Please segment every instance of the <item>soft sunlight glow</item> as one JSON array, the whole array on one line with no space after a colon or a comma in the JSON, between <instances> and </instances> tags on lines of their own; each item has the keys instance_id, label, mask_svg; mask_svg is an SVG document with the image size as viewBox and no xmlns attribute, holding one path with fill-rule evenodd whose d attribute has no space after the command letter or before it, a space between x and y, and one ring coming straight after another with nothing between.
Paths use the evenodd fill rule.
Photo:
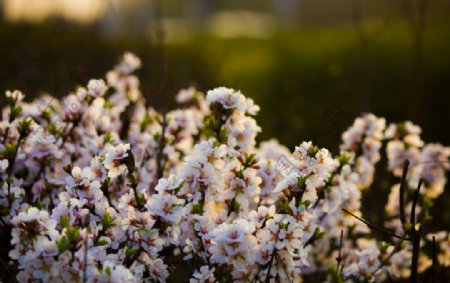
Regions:
<instances>
[{"instance_id":1,"label":"soft sunlight glow","mask_svg":"<svg viewBox=\"0 0 450 283\"><path fill-rule=\"evenodd\" d=\"M4 14L7 21L17 22L20 21L36 23L41 22L52 17L61 17L65 19L82 23L90 23L100 18L106 11L108 2L103 0L33 0L5 0L3 3Z\"/></svg>"}]
</instances>

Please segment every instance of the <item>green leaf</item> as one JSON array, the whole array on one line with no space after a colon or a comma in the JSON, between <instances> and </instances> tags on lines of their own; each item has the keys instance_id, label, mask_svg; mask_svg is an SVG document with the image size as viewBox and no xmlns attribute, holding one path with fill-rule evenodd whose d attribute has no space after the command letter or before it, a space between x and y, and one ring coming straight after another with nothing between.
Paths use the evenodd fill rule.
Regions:
<instances>
[{"instance_id":1,"label":"green leaf","mask_svg":"<svg viewBox=\"0 0 450 283\"><path fill-rule=\"evenodd\" d=\"M305 176L299 176L298 179L298 183L297 181L298 187L301 190L306 189L306 183L307 177Z\"/></svg>"},{"instance_id":2,"label":"green leaf","mask_svg":"<svg viewBox=\"0 0 450 283\"><path fill-rule=\"evenodd\" d=\"M60 218L60 225L65 228L69 226L69 217L65 215L62 215Z\"/></svg>"},{"instance_id":3,"label":"green leaf","mask_svg":"<svg viewBox=\"0 0 450 283\"><path fill-rule=\"evenodd\" d=\"M67 227L66 236L70 243L77 243L80 239L80 232L78 228L76 227Z\"/></svg>"},{"instance_id":4,"label":"green leaf","mask_svg":"<svg viewBox=\"0 0 450 283\"><path fill-rule=\"evenodd\" d=\"M112 135L109 131L107 134L106 132L103 138L104 144L110 143L112 140Z\"/></svg>"},{"instance_id":5,"label":"green leaf","mask_svg":"<svg viewBox=\"0 0 450 283\"><path fill-rule=\"evenodd\" d=\"M112 274L110 267L109 266L104 269L105 273L109 276L111 276L111 272Z\"/></svg>"},{"instance_id":6,"label":"green leaf","mask_svg":"<svg viewBox=\"0 0 450 283\"><path fill-rule=\"evenodd\" d=\"M319 150L317 146L313 145L311 145L310 148L309 148L307 153L309 157L315 157L315 156L318 151Z\"/></svg>"},{"instance_id":7,"label":"green leaf","mask_svg":"<svg viewBox=\"0 0 450 283\"><path fill-rule=\"evenodd\" d=\"M220 140L222 141L226 141L228 138L228 132L227 128L223 127L220 130Z\"/></svg>"},{"instance_id":8,"label":"green leaf","mask_svg":"<svg viewBox=\"0 0 450 283\"><path fill-rule=\"evenodd\" d=\"M240 205L237 201L236 198L233 198L230 205L231 210L235 212L239 211Z\"/></svg>"},{"instance_id":9,"label":"green leaf","mask_svg":"<svg viewBox=\"0 0 450 283\"><path fill-rule=\"evenodd\" d=\"M5 216L9 214L10 213L10 209L8 207L4 207L0 209L0 214L1 216Z\"/></svg>"},{"instance_id":10,"label":"green leaf","mask_svg":"<svg viewBox=\"0 0 450 283\"><path fill-rule=\"evenodd\" d=\"M108 211L106 211L102 219L102 221L103 229L106 230L114 226L113 220L114 222L115 218L116 217L112 217Z\"/></svg>"},{"instance_id":11,"label":"green leaf","mask_svg":"<svg viewBox=\"0 0 450 283\"><path fill-rule=\"evenodd\" d=\"M142 133L148 125L152 122L153 122L153 119L149 116L145 116L143 120L140 123L140 129Z\"/></svg>"},{"instance_id":12,"label":"green leaf","mask_svg":"<svg viewBox=\"0 0 450 283\"><path fill-rule=\"evenodd\" d=\"M127 260L129 260L136 256L139 252L139 249L133 248L128 248L128 246L125 250L125 256Z\"/></svg>"},{"instance_id":13,"label":"green leaf","mask_svg":"<svg viewBox=\"0 0 450 283\"><path fill-rule=\"evenodd\" d=\"M138 194L137 197L137 202L141 205L143 206L145 203L145 198L144 194Z\"/></svg>"},{"instance_id":14,"label":"green leaf","mask_svg":"<svg viewBox=\"0 0 450 283\"><path fill-rule=\"evenodd\" d=\"M196 214L202 214L203 212L203 202L200 202L200 203L193 205L192 210L193 213Z\"/></svg>"},{"instance_id":15,"label":"green leaf","mask_svg":"<svg viewBox=\"0 0 450 283\"><path fill-rule=\"evenodd\" d=\"M301 204L302 205L303 205L307 208L311 205L311 201L309 200L304 200L306 201L302 201Z\"/></svg>"},{"instance_id":16,"label":"green leaf","mask_svg":"<svg viewBox=\"0 0 450 283\"><path fill-rule=\"evenodd\" d=\"M108 244L108 241L104 240L98 240L96 243L97 246L104 246Z\"/></svg>"},{"instance_id":17,"label":"green leaf","mask_svg":"<svg viewBox=\"0 0 450 283\"><path fill-rule=\"evenodd\" d=\"M22 112L22 108L21 106L17 106L17 107L12 108L10 116L10 120L12 121L16 119Z\"/></svg>"},{"instance_id":18,"label":"green leaf","mask_svg":"<svg viewBox=\"0 0 450 283\"><path fill-rule=\"evenodd\" d=\"M174 188L175 193L179 193L177 192L183 187L186 182L184 179L182 182L179 182L181 183Z\"/></svg>"},{"instance_id":19,"label":"green leaf","mask_svg":"<svg viewBox=\"0 0 450 283\"><path fill-rule=\"evenodd\" d=\"M63 237L57 242L57 246L60 254L61 253L62 253L68 249L70 244L69 240L65 236Z\"/></svg>"},{"instance_id":20,"label":"green leaf","mask_svg":"<svg viewBox=\"0 0 450 283\"><path fill-rule=\"evenodd\" d=\"M344 153L343 151L338 159L339 163L340 163L341 167L349 163L349 162L351 158L348 154L348 153L344 151Z\"/></svg>"},{"instance_id":21,"label":"green leaf","mask_svg":"<svg viewBox=\"0 0 450 283\"><path fill-rule=\"evenodd\" d=\"M319 240L322 239L325 234L325 232L321 231L319 227L316 227L316 228L314 232L313 236L315 240Z\"/></svg>"}]
</instances>

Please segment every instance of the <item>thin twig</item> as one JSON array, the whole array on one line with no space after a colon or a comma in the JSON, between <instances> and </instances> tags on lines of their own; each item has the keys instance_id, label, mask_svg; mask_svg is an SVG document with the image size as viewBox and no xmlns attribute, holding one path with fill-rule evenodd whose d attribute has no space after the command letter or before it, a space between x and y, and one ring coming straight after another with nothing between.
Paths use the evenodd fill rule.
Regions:
<instances>
[{"instance_id":1,"label":"thin twig","mask_svg":"<svg viewBox=\"0 0 450 283\"><path fill-rule=\"evenodd\" d=\"M132 184L132 189L134 193L138 210L142 212L143 206L140 201L139 195L137 191L137 183L134 176L133 177L133 173L129 173L129 177Z\"/></svg>"},{"instance_id":2,"label":"thin twig","mask_svg":"<svg viewBox=\"0 0 450 283\"><path fill-rule=\"evenodd\" d=\"M343 211L351 215L368 226L368 227L390 236L402 240L411 241L411 239L404 237L398 235L393 232L380 227L376 226L373 224L364 219L357 216L344 208L342 208Z\"/></svg>"},{"instance_id":3,"label":"thin twig","mask_svg":"<svg viewBox=\"0 0 450 283\"><path fill-rule=\"evenodd\" d=\"M420 227L417 231L414 226L413 228L412 226L412 232L411 234L413 246L411 264L411 271L410 282L413 283L417 283L418 281L418 268L419 254L421 237L420 236L421 229Z\"/></svg>"},{"instance_id":4,"label":"thin twig","mask_svg":"<svg viewBox=\"0 0 450 283\"><path fill-rule=\"evenodd\" d=\"M412 166L409 168L412 168L418 165L430 163L439 163L443 164L450 163L450 160L426 160L428 161L424 161L416 163Z\"/></svg>"},{"instance_id":5,"label":"thin twig","mask_svg":"<svg viewBox=\"0 0 450 283\"><path fill-rule=\"evenodd\" d=\"M436 281L436 249L435 236L433 236L432 241L432 283L435 283Z\"/></svg>"},{"instance_id":6,"label":"thin twig","mask_svg":"<svg viewBox=\"0 0 450 283\"><path fill-rule=\"evenodd\" d=\"M101 189L103 193L107 200L108 204L112 207L113 207L109 193L109 187L106 180L102 183Z\"/></svg>"},{"instance_id":7,"label":"thin twig","mask_svg":"<svg viewBox=\"0 0 450 283\"><path fill-rule=\"evenodd\" d=\"M337 271L339 277L340 275L340 265L342 260L341 253L343 241L343 232L345 231L341 230L340 236L339 247L338 257L336 258L337 264Z\"/></svg>"},{"instance_id":8,"label":"thin twig","mask_svg":"<svg viewBox=\"0 0 450 283\"><path fill-rule=\"evenodd\" d=\"M404 194L406 183L406 179L409 166L409 164L410 164L408 160L405 160L403 170L401 182L399 192L399 201L400 219L403 226L406 224L405 209L405 205Z\"/></svg>"},{"instance_id":9,"label":"thin twig","mask_svg":"<svg viewBox=\"0 0 450 283\"><path fill-rule=\"evenodd\" d=\"M83 117L84 112L80 117L76 120L72 122L72 126L67 134L67 135L61 137L61 141L62 141L59 147L61 149L63 148L67 140L67 139L71 137L76 127L78 127L78 126L81 121ZM63 134L65 131L67 130L63 130ZM68 125L67 123L66 126Z\"/></svg>"},{"instance_id":10,"label":"thin twig","mask_svg":"<svg viewBox=\"0 0 450 283\"><path fill-rule=\"evenodd\" d=\"M277 262L278 264L278 262L281 263L284 271L289 283L291 283L292 282L288 273L287 268L285 264L281 259L278 254L275 254L275 255Z\"/></svg>"},{"instance_id":11,"label":"thin twig","mask_svg":"<svg viewBox=\"0 0 450 283\"><path fill-rule=\"evenodd\" d=\"M315 234L313 234L306 242L303 246L303 248L305 248L310 245L314 243L316 240Z\"/></svg>"},{"instance_id":12,"label":"thin twig","mask_svg":"<svg viewBox=\"0 0 450 283\"><path fill-rule=\"evenodd\" d=\"M254 277L252 281L250 282L252 283L256 283L257 281L257 277L258 279L259 274L262 269L263 266L261 264L260 266L257 271L257 272Z\"/></svg>"},{"instance_id":13,"label":"thin twig","mask_svg":"<svg viewBox=\"0 0 450 283\"><path fill-rule=\"evenodd\" d=\"M161 135L160 138L159 148L157 154L157 178L158 180L163 177L163 162L162 158L163 150L165 146L165 133L167 125L166 116L166 114L163 114L162 129Z\"/></svg>"},{"instance_id":14,"label":"thin twig","mask_svg":"<svg viewBox=\"0 0 450 283\"><path fill-rule=\"evenodd\" d=\"M420 178L418 186L414 194L413 200L412 203L410 219L410 222L413 228L415 227L415 222L416 206L418 199L419 194L421 186L422 186L423 180L421 179Z\"/></svg>"},{"instance_id":15,"label":"thin twig","mask_svg":"<svg viewBox=\"0 0 450 283\"><path fill-rule=\"evenodd\" d=\"M387 264L392 257L393 256L398 252L399 252L399 249L395 248L394 249L388 256L385 260L383 260L377 268L377 269L371 274L375 276L377 272Z\"/></svg>"},{"instance_id":16,"label":"thin twig","mask_svg":"<svg viewBox=\"0 0 450 283\"><path fill-rule=\"evenodd\" d=\"M265 281L265 283L269 283L270 281L270 274L273 263L274 258L277 251L275 250L277 249L274 249L270 260L269 263L269 265Z\"/></svg>"}]
</instances>

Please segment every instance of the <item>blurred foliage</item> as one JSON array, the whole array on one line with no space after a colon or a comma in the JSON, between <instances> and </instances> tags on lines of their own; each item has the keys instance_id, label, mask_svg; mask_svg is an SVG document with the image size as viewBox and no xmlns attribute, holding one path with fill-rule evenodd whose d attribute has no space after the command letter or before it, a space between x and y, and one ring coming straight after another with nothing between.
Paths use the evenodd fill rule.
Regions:
<instances>
[{"instance_id":1,"label":"blurred foliage","mask_svg":"<svg viewBox=\"0 0 450 283\"><path fill-rule=\"evenodd\" d=\"M21 88L29 97L34 97L44 90L59 97L72 90L75 84L82 84L92 77L101 77L118 59L125 50L133 51L142 58L145 67L139 72L144 93L157 107L171 107L176 90L193 84L203 91L221 85L238 89L255 100L262 108L258 119L263 128L262 139L276 137L283 143L292 146L304 139L314 139L319 145L334 148L338 141L340 132L362 111L371 111L392 121L410 119L424 128L424 140L450 144L450 133L442 129L442 124L449 121L450 90L447 82L450 71L450 35L445 25L435 26L425 32L423 62L423 84L421 90L414 89L412 42L407 29L401 22L391 24L388 29L380 31L380 24L368 24L368 54L363 55L352 26L315 27L292 30L279 30L267 39L252 39L246 38L222 39L206 34L198 34L178 44L166 45L164 49L167 81L163 98L154 98L153 94L162 78L160 70L161 58L152 35L107 36L96 30L54 22L43 26L0 25L0 48L2 56L0 89ZM369 72L367 79L362 57L367 56Z\"/></svg>"},{"instance_id":2,"label":"blurred foliage","mask_svg":"<svg viewBox=\"0 0 450 283\"><path fill-rule=\"evenodd\" d=\"M143 93L148 99L149 104L163 110L174 106L174 96L179 89L193 85L204 91L217 86L226 86L238 89L255 100L262 107L257 119L263 130L259 138L263 140L275 137L291 148L302 140L313 140L317 144L337 151L341 132L363 111L370 111L392 122L409 119L422 127L424 140L450 144L450 132L447 125L450 121L450 52L450 35L446 23L436 22L428 24L423 41L423 84L416 84L414 73L413 40L407 26L403 21L377 22L364 23L368 49L364 51L352 25L297 28L293 29L283 28L263 39L242 38L222 39L206 33L199 32L179 42L165 45L163 50L158 49L154 35L146 34L107 35L95 28L70 25L57 21L52 21L40 26L0 24L0 48L2 64L0 64L0 91L17 88L24 91L30 99L45 91L57 96L66 95L77 84L86 84L88 79L103 77L125 50L130 50L142 58L144 65L138 74L141 80ZM376 223L382 223L380 218L389 188L383 178L374 184L365 204L371 213L369 218ZM450 211L441 209L450 205L448 186L445 195L440 199L433 214L435 218L433 227L440 223L439 229L450 229ZM163 97L156 97L155 93L164 76L166 80ZM165 65L165 76L161 71L161 64ZM379 202L370 201L375 197Z\"/></svg>"}]
</instances>

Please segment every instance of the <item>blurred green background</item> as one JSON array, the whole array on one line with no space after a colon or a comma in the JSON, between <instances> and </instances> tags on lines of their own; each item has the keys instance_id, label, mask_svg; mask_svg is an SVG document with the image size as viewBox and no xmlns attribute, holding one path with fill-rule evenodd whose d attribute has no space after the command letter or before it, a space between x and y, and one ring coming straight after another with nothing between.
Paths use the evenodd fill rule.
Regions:
<instances>
[{"instance_id":1,"label":"blurred green background","mask_svg":"<svg viewBox=\"0 0 450 283\"><path fill-rule=\"evenodd\" d=\"M340 133L362 111L371 111L392 121L410 119L423 127L425 140L450 144L450 133L445 126L450 120L450 29L450 5L448 1L427 1L419 51L417 55L417 27L411 27L410 17L419 22L419 2L411 1L412 17L404 6L404 1L325 0L305 1L282 0L278 1L162 1L160 6L157 1L69 0L5 0L3 4L0 38L1 61L0 70L0 90L16 88L23 90L30 98L44 91L60 96L70 92L76 83L85 83L90 77L100 77L117 62L120 55L126 50L134 51L142 58L144 66L140 73L143 91L152 105L169 108L178 89L194 85L203 90L222 85L238 89L255 100L262 107L258 119L264 130L260 138L277 137L281 142L292 147L301 140L310 139L331 149L336 148ZM39 8L45 3L65 3L77 2L74 14L94 10L90 18L77 18L61 8L41 14L31 11L34 1ZM165 84L163 97L154 98L154 93L163 78L161 64L165 65ZM164 32L164 40L158 40L157 33L160 26ZM283 11L283 5L295 11ZM83 3L87 6L86 11L81 8Z\"/></svg>"},{"instance_id":2,"label":"blurred green background","mask_svg":"<svg viewBox=\"0 0 450 283\"><path fill-rule=\"evenodd\" d=\"M193 85L204 91L219 86L234 87L253 99L262 107L257 119L263 130L260 140L274 137L291 148L302 141L310 140L337 153L340 135L361 112L370 111L392 122L410 120L422 127L424 140L450 145L450 2L445 0L250 0L246 1L228 0L145 1L141 0L2 0L1 4L0 45L1 58L0 71L0 90L21 89L32 99L44 91L60 97L74 89L74 84L84 84L91 78L101 77L113 66L124 51L129 50L141 57L144 65L138 74L142 81L142 89L150 104L160 109L167 109L174 106L173 99L178 90ZM364 205L370 219L379 223L389 186L383 179L378 179L366 200L376 197L380 202L367 201ZM445 196L436 204L434 228L450 230L450 211L441 207L450 207L450 199L447 185ZM164 80L163 94L156 96L156 90Z\"/></svg>"}]
</instances>

